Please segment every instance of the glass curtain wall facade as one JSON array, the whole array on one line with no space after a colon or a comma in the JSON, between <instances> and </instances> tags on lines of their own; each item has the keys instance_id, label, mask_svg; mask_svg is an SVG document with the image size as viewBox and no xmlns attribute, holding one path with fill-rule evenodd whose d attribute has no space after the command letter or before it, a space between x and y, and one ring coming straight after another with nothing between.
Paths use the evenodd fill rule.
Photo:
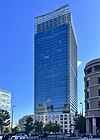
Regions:
<instances>
[{"instance_id":1,"label":"glass curtain wall facade","mask_svg":"<svg viewBox=\"0 0 100 140\"><path fill-rule=\"evenodd\" d=\"M48 14L36 17L35 20L35 30L34 39L35 45L34 43L35 51L35 60L34 65L35 63L34 84L34 112L35 114L56 113L66 113L75 112L77 109L77 48L75 39L71 22L71 14L69 11L69 7L70 6L66 5Z\"/></svg>"}]
</instances>

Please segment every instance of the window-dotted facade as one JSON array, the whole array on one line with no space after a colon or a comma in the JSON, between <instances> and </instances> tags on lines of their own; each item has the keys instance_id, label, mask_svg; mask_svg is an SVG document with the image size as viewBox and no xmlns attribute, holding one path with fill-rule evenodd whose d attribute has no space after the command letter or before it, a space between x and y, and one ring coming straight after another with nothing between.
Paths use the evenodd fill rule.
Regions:
<instances>
[{"instance_id":1,"label":"window-dotted facade","mask_svg":"<svg viewBox=\"0 0 100 140\"><path fill-rule=\"evenodd\" d=\"M52 123L56 123L59 124L60 128L60 132L62 132L71 133L69 132L73 133L74 129L74 117L75 117L73 113L68 113L66 114L67 113L60 115L62 114L54 114L40 115L35 115L34 118L34 122L37 121L41 121L45 124L44 125L50 122L51 120Z\"/></svg>"},{"instance_id":2,"label":"window-dotted facade","mask_svg":"<svg viewBox=\"0 0 100 140\"><path fill-rule=\"evenodd\" d=\"M86 132L87 134L92 133L94 135L96 135L97 130L99 129L100 119L100 58L93 60L87 63L84 70L85 74L84 80L85 84L85 91L84 89L85 97L85 109L86 125Z\"/></svg>"},{"instance_id":3,"label":"window-dotted facade","mask_svg":"<svg viewBox=\"0 0 100 140\"><path fill-rule=\"evenodd\" d=\"M11 92L4 90L0 90L0 109L3 110L7 110L10 114L11 110Z\"/></svg>"}]
</instances>

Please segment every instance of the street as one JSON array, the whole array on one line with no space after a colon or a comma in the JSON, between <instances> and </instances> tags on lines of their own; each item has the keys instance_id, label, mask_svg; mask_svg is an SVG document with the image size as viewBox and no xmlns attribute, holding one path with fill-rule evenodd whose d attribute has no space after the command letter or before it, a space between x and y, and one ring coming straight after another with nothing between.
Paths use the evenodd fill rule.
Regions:
<instances>
[{"instance_id":1,"label":"street","mask_svg":"<svg viewBox=\"0 0 100 140\"><path fill-rule=\"evenodd\" d=\"M100 138L80 138L82 139L77 139L80 140L100 140Z\"/></svg>"},{"instance_id":2,"label":"street","mask_svg":"<svg viewBox=\"0 0 100 140\"><path fill-rule=\"evenodd\" d=\"M30 140L95 140L100 140L100 138L85 138L87 137L81 138L72 137L68 137L65 135L56 135L58 136L54 135L47 135L49 136L45 138L41 138L39 139L39 137L37 136L31 137Z\"/></svg>"}]
</instances>

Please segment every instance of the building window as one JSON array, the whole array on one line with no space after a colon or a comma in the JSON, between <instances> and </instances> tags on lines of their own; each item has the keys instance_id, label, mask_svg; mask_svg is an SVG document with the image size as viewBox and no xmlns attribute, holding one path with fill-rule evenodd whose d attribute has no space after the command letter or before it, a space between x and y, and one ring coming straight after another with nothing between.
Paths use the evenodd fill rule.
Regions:
<instances>
[{"instance_id":1,"label":"building window","mask_svg":"<svg viewBox=\"0 0 100 140\"><path fill-rule=\"evenodd\" d=\"M96 65L98 66L95 66L95 71L100 71L100 65Z\"/></svg>"},{"instance_id":2,"label":"building window","mask_svg":"<svg viewBox=\"0 0 100 140\"><path fill-rule=\"evenodd\" d=\"M61 124L63 124L63 121L61 121Z\"/></svg>"},{"instance_id":3,"label":"building window","mask_svg":"<svg viewBox=\"0 0 100 140\"><path fill-rule=\"evenodd\" d=\"M100 101L98 101L98 108L100 108Z\"/></svg>"},{"instance_id":4,"label":"building window","mask_svg":"<svg viewBox=\"0 0 100 140\"><path fill-rule=\"evenodd\" d=\"M63 131L63 129L61 129L61 134Z\"/></svg>"},{"instance_id":5,"label":"building window","mask_svg":"<svg viewBox=\"0 0 100 140\"><path fill-rule=\"evenodd\" d=\"M67 121L65 121L64 124L67 124Z\"/></svg>"},{"instance_id":6,"label":"building window","mask_svg":"<svg viewBox=\"0 0 100 140\"><path fill-rule=\"evenodd\" d=\"M90 98L90 92L87 92L87 98Z\"/></svg>"},{"instance_id":7,"label":"building window","mask_svg":"<svg viewBox=\"0 0 100 140\"><path fill-rule=\"evenodd\" d=\"M90 80L87 80L87 87L91 86L90 85Z\"/></svg>"},{"instance_id":8,"label":"building window","mask_svg":"<svg viewBox=\"0 0 100 140\"><path fill-rule=\"evenodd\" d=\"M63 118L60 118L60 120L63 120Z\"/></svg>"},{"instance_id":9,"label":"building window","mask_svg":"<svg viewBox=\"0 0 100 140\"><path fill-rule=\"evenodd\" d=\"M98 84L100 84L100 77L98 77Z\"/></svg>"},{"instance_id":10,"label":"building window","mask_svg":"<svg viewBox=\"0 0 100 140\"><path fill-rule=\"evenodd\" d=\"M90 103L87 103L87 110L91 109L90 108Z\"/></svg>"},{"instance_id":11,"label":"building window","mask_svg":"<svg viewBox=\"0 0 100 140\"><path fill-rule=\"evenodd\" d=\"M100 96L100 89L98 89L98 96Z\"/></svg>"},{"instance_id":12,"label":"building window","mask_svg":"<svg viewBox=\"0 0 100 140\"><path fill-rule=\"evenodd\" d=\"M69 118L69 122L71 122L71 118Z\"/></svg>"},{"instance_id":13,"label":"building window","mask_svg":"<svg viewBox=\"0 0 100 140\"><path fill-rule=\"evenodd\" d=\"M88 68L90 69L87 69L87 74L88 74L92 72L92 68Z\"/></svg>"},{"instance_id":14,"label":"building window","mask_svg":"<svg viewBox=\"0 0 100 140\"><path fill-rule=\"evenodd\" d=\"M67 118L64 118L64 120L67 120Z\"/></svg>"}]
</instances>

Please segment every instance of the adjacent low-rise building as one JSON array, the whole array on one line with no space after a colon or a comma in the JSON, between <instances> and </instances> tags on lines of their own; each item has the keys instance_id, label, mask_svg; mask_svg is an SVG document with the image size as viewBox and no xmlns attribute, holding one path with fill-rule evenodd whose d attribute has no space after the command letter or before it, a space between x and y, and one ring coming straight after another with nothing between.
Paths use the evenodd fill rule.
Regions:
<instances>
[{"instance_id":1,"label":"adjacent low-rise building","mask_svg":"<svg viewBox=\"0 0 100 140\"><path fill-rule=\"evenodd\" d=\"M35 115L34 117L34 121L36 121L36 120L40 122L41 120L44 124L44 125L50 122L59 124L60 128L60 132L71 133L73 133L74 129L74 114L72 113L64 113L66 114L62 113L64 114L51 114L39 115Z\"/></svg>"},{"instance_id":2,"label":"adjacent low-rise building","mask_svg":"<svg viewBox=\"0 0 100 140\"><path fill-rule=\"evenodd\" d=\"M96 135L96 133L100 132L100 105L100 58L96 59L95 59L87 63L84 70L85 74L84 80L85 82L85 91L84 89L85 95L85 109L86 125L86 132L87 134L92 133L94 135Z\"/></svg>"},{"instance_id":3,"label":"adjacent low-rise building","mask_svg":"<svg viewBox=\"0 0 100 140\"><path fill-rule=\"evenodd\" d=\"M37 121L41 122L42 121L44 125L50 122L59 124L60 128L60 132L71 133L73 133L74 129L74 114L72 113L67 113L63 114L52 114L38 115L27 115L23 117L19 120L19 125L21 129L22 132L26 131L25 130L25 125L27 117L31 116L33 119L33 124L36 120Z\"/></svg>"}]
</instances>

